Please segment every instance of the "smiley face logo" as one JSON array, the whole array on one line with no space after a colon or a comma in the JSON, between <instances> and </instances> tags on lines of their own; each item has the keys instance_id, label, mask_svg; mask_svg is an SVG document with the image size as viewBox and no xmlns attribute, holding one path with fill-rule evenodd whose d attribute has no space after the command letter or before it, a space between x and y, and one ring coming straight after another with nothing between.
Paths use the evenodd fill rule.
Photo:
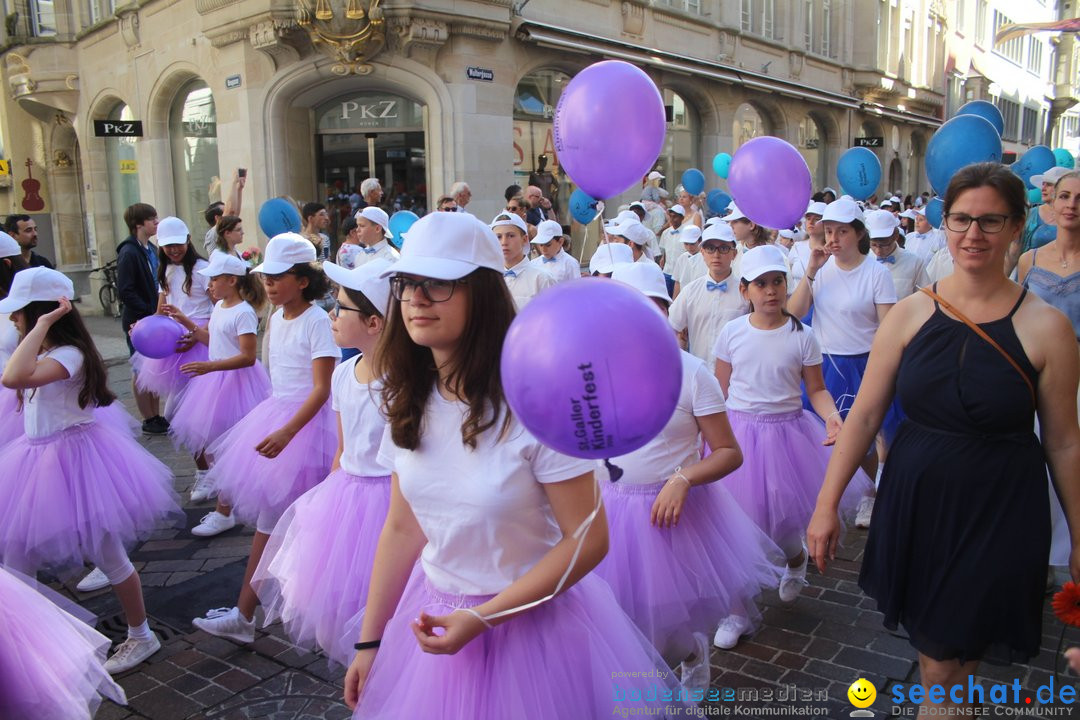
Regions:
<instances>
[{"instance_id":1,"label":"smiley face logo","mask_svg":"<svg viewBox=\"0 0 1080 720\"><path fill-rule=\"evenodd\" d=\"M876 698L876 690L873 684L864 678L859 678L849 687L848 694L848 698L852 705L857 708L865 708L873 704Z\"/></svg>"}]
</instances>

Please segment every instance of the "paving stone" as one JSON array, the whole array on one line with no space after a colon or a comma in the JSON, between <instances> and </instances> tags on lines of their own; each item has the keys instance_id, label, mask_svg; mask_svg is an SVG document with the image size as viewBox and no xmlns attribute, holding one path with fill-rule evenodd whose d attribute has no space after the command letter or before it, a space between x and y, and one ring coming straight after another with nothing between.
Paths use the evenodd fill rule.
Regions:
<instances>
[{"instance_id":1,"label":"paving stone","mask_svg":"<svg viewBox=\"0 0 1080 720\"><path fill-rule=\"evenodd\" d=\"M235 692L239 692L246 689L259 682L260 678L240 670L234 668L214 678L214 682L229 690Z\"/></svg>"},{"instance_id":2,"label":"paving stone","mask_svg":"<svg viewBox=\"0 0 1080 720\"><path fill-rule=\"evenodd\" d=\"M198 704L184 695L169 687L160 686L133 699L129 698L129 702L133 709L144 715L155 720L182 720L193 713L201 709Z\"/></svg>"},{"instance_id":3,"label":"paving stone","mask_svg":"<svg viewBox=\"0 0 1080 720\"><path fill-rule=\"evenodd\" d=\"M765 627L754 634L753 639L755 643L795 653L801 652L809 644L810 636L798 634L776 627Z\"/></svg>"},{"instance_id":4,"label":"paving stone","mask_svg":"<svg viewBox=\"0 0 1080 720\"><path fill-rule=\"evenodd\" d=\"M236 667L263 679L268 678L282 671L283 667L279 664L255 653L246 651L238 653L228 658L228 662Z\"/></svg>"},{"instance_id":5,"label":"paving stone","mask_svg":"<svg viewBox=\"0 0 1080 720\"><path fill-rule=\"evenodd\" d=\"M146 572L165 572L192 571L200 569L203 561L195 560L151 560L146 562Z\"/></svg>"},{"instance_id":6,"label":"paving stone","mask_svg":"<svg viewBox=\"0 0 1080 720\"><path fill-rule=\"evenodd\" d=\"M129 700L134 697L160 686L161 683L147 675L137 671L133 671L117 679L117 682L124 690Z\"/></svg>"},{"instance_id":7,"label":"paving stone","mask_svg":"<svg viewBox=\"0 0 1080 720\"><path fill-rule=\"evenodd\" d=\"M188 667L189 671L205 679L212 679L232 669L230 666L214 658L208 658Z\"/></svg>"},{"instance_id":8,"label":"paving stone","mask_svg":"<svg viewBox=\"0 0 1080 720\"><path fill-rule=\"evenodd\" d=\"M852 647L844 647L838 654L834 660L837 664L857 669L863 672L869 672L896 678L904 678L910 671L914 661Z\"/></svg>"},{"instance_id":9,"label":"paving stone","mask_svg":"<svg viewBox=\"0 0 1080 720\"><path fill-rule=\"evenodd\" d=\"M204 560L200 569L203 572L207 572L212 571L233 563L240 562L242 558L230 557L220 557L218 558L212 558Z\"/></svg>"},{"instance_id":10,"label":"paving stone","mask_svg":"<svg viewBox=\"0 0 1080 720\"><path fill-rule=\"evenodd\" d=\"M144 588L160 587L164 586L169 576L169 573L140 573L140 579L141 583Z\"/></svg>"},{"instance_id":11,"label":"paving stone","mask_svg":"<svg viewBox=\"0 0 1080 720\"><path fill-rule=\"evenodd\" d=\"M186 673L183 668L171 662L158 662L156 663L150 663L143 673L149 677L166 684L171 680Z\"/></svg>"},{"instance_id":12,"label":"paving stone","mask_svg":"<svg viewBox=\"0 0 1080 720\"><path fill-rule=\"evenodd\" d=\"M179 676L167 682L166 684L177 691L189 696L201 689L206 687L208 683L207 679L191 673L184 673Z\"/></svg>"}]
</instances>

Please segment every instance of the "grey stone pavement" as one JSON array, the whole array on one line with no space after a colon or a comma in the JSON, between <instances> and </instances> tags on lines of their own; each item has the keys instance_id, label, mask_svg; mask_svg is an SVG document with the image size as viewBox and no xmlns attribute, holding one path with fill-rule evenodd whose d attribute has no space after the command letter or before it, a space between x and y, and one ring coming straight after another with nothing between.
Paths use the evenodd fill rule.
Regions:
<instances>
[{"instance_id":1,"label":"grey stone pavement","mask_svg":"<svg viewBox=\"0 0 1080 720\"><path fill-rule=\"evenodd\" d=\"M127 708L106 702L95 716L99 720L149 718L154 720L260 718L348 718L349 712L341 701L343 669L328 667L325 657L299 649L285 639L280 624L258 632L256 642L244 646L193 630L189 620L211 608L235 604L252 531L239 527L213 539L197 539L184 529L163 529L133 552L132 558L141 575L152 626L162 638L163 647L151 660L118 679L130 698ZM712 686L718 694L731 690L735 700L707 702L700 706L700 717L774 715L847 718L854 709L846 698L849 685L860 676L875 684L879 697L871 708L877 717L914 714L913 705L892 706L891 686L919 681L915 655L903 635L886 632L872 601L861 593L856 581L866 532L852 531L834 567L824 578L811 569L808 586L793 605L781 605L774 591L762 595L763 626L732 651L712 650ZM985 707L990 716L1032 711L1056 716L1072 714L1072 707L1049 707L1024 701L1052 680L1061 624L1053 616L1046 597L1043 650L1030 665L980 668L982 684L1019 682L1024 689L1018 707ZM87 321L110 368L111 386L133 410L125 345L116 320L91 316ZM98 628L117 642L125 631L116 601L109 589L86 595L54 583L55 587L99 615ZM145 446L175 471L175 489L185 497L193 481L193 462L163 438L142 438ZM212 505L187 505L189 529ZM1080 629L1072 628L1065 638L1080 645ZM764 701L765 691L772 691L773 702ZM957 610L978 613L978 606Z\"/></svg>"}]
</instances>

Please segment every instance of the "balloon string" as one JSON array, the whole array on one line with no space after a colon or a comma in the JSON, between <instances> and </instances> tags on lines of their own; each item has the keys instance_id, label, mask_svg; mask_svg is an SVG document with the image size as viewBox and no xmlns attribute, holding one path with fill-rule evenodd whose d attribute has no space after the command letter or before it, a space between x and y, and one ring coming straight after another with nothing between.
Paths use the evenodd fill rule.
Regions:
<instances>
[{"instance_id":1,"label":"balloon string","mask_svg":"<svg viewBox=\"0 0 1080 720\"><path fill-rule=\"evenodd\" d=\"M481 617L484 622L531 609L554 598L560 593L577 563L587 534L599 513L602 505L598 482L594 478L593 486L595 504L593 509L572 534L572 538L578 540L567 568L559 580L555 588L550 594L531 602Z\"/></svg>"}]
</instances>

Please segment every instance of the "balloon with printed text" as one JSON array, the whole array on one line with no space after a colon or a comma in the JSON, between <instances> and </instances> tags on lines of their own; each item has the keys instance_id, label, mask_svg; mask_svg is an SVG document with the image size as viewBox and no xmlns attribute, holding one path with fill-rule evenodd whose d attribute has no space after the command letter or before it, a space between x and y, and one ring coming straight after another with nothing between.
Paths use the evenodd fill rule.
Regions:
<instances>
[{"instance_id":1,"label":"balloon with printed text","mask_svg":"<svg viewBox=\"0 0 1080 720\"><path fill-rule=\"evenodd\" d=\"M1057 159L1050 147L1039 145L1031 148L1022 155L1016 162L1012 164L1011 168L1024 182L1026 187L1032 188L1031 177L1045 172L1056 166Z\"/></svg>"},{"instance_id":2,"label":"balloon with printed text","mask_svg":"<svg viewBox=\"0 0 1080 720\"><path fill-rule=\"evenodd\" d=\"M404 241L403 235L419 218L415 213L405 210L401 210L394 213L390 218L388 225L389 229L393 236L392 242L396 247L400 248Z\"/></svg>"},{"instance_id":3,"label":"balloon with printed text","mask_svg":"<svg viewBox=\"0 0 1080 720\"><path fill-rule=\"evenodd\" d=\"M1001 162L1002 144L998 132L988 120L976 114L957 115L941 126L931 138L927 146L925 165L928 178L935 193L943 195L953 175L961 168L970 164L982 162Z\"/></svg>"},{"instance_id":4,"label":"balloon with printed text","mask_svg":"<svg viewBox=\"0 0 1080 720\"><path fill-rule=\"evenodd\" d=\"M681 179L681 183L684 189L690 194L696 196L704 190L705 184L705 178L703 173L699 170L695 168L691 168L683 172Z\"/></svg>"},{"instance_id":5,"label":"balloon with printed text","mask_svg":"<svg viewBox=\"0 0 1080 720\"><path fill-rule=\"evenodd\" d=\"M299 232L302 228L302 219L300 213L294 204L283 198L273 198L263 203L259 210L258 217L259 227L268 238L287 232Z\"/></svg>"},{"instance_id":6,"label":"balloon with printed text","mask_svg":"<svg viewBox=\"0 0 1080 720\"><path fill-rule=\"evenodd\" d=\"M853 147L845 151L840 157L837 168L837 177L844 191L857 200L864 200L873 195L881 181L882 173L881 162L873 151L865 147Z\"/></svg>"}]
</instances>

